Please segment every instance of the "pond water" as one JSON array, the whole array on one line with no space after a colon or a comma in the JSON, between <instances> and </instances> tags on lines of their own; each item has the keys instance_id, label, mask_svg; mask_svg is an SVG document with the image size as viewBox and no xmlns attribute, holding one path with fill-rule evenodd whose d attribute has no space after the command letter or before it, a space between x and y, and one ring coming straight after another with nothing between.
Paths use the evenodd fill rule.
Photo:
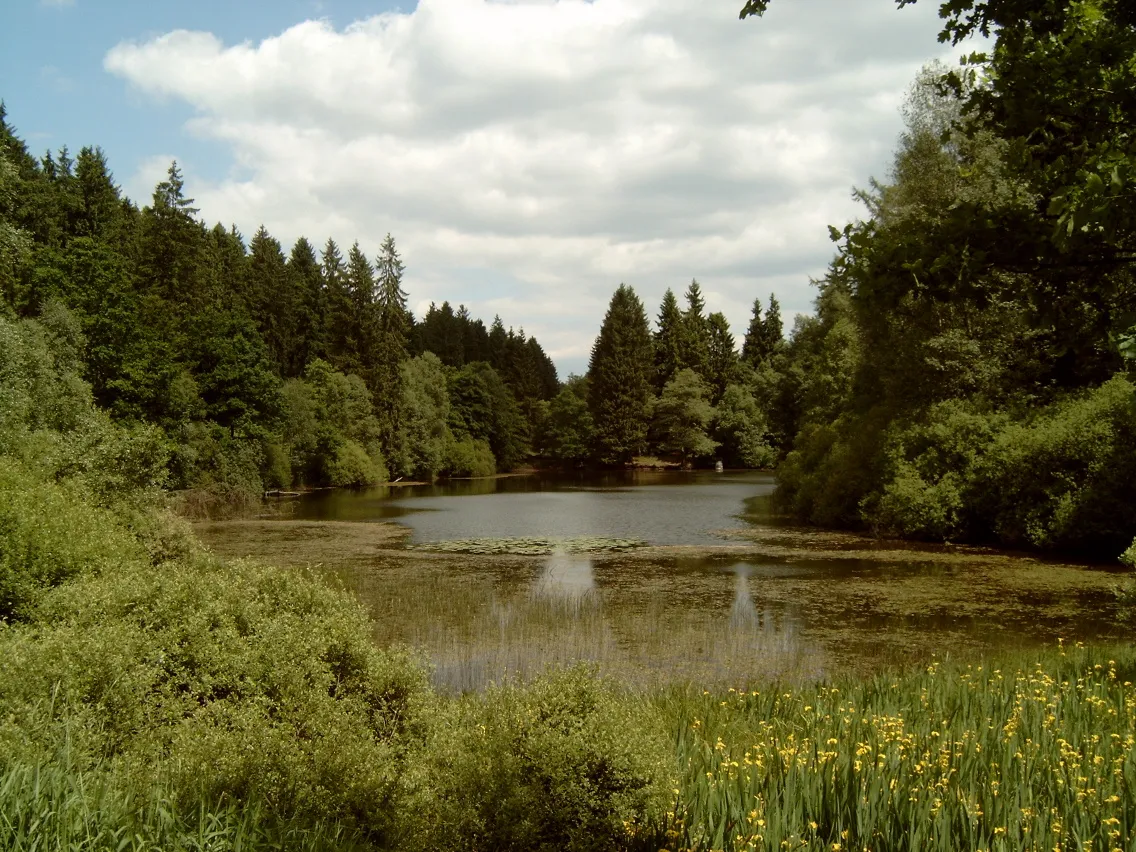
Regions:
<instances>
[{"instance_id":1,"label":"pond water","mask_svg":"<svg viewBox=\"0 0 1136 852\"><path fill-rule=\"evenodd\" d=\"M413 543L476 538L549 538L604 537L641 540L652 545L710 545L726 543L718 531L746 529L761 512L752 508L754 498L768 500L776 485L772 475L756 473L633 471L624 473L525 476L453 481L436 485L386 487L358 492L338 490L312 494L298 504L294 518L317 520L392 520L411 528Z\"/></svg>"},{"instance_id":2,"label":"pond water","mask_svg":"<svg viewBox=\"0 0 1136 852\"><path fill-rule=\"evenodd\" d=\"M317 563L357 593L374 617L376 641L413 644L430 657L437 685L459 691L583 659L629 684L651 687L678 681L743 687L772 679L809 680L945 656L970 655L1070 641L1100 641L1124 636L1112 591L1119 566L1094 566L970 548L920 546L790 526L772 512L773 477L757 473L633 472L598 476L527 476L311 494L296 502L284 520L202 525L200 535L220 553L250 555L284 564ZM574 552L572 543L591 548L598 539L635 539L647 545L620 552ZM471 546L508 551L516 539L548 539L520 552L468 552Z\"/></svg>"}]
</instances>

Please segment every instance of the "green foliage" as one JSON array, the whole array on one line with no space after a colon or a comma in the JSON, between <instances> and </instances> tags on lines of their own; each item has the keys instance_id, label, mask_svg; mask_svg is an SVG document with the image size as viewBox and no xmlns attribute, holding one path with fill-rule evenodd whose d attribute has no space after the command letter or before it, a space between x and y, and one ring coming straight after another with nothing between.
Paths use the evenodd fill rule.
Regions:
<instances>
[{"instance_id":1,"label":"green foliage","mask_svg":"<svg viewBox=\"0 0 1136 852\"><path fill-rule=\"evenodd\" d=\"M27 619L43 591L85 573L98 573L119 569L143 560L144 552L112 513L94 505L80 483L72 481L54 482L11 459L0 457L0 623Z\"/></svg>"},{"instance_id":2,"label":"green foliage","mask_svg":"<svg viewBox=\"0 0 1136 852\"><path fill-rule=\"evenodd\" d=\"M1134 540L1130 546L1124 551L1119 558L1121 562L1131 568L1136 569L1136 540Z\"/></svg>"},{"instance_id":3,"label":"green foliage","mask_svg":"<svg viewBox=\"0 0 1136 852\"><path fill-rule=\"evenodd\" d=\"M591 456L594 444L594 425L588 405L588 380L584 377L570 376L562 389L550 403L548 415L543 432L544 449L547 454L556 459L568 462L582 462Z\"/></svg>"},{"instance_id":4,"label":"green foliage","mask_svg":"<svg viewBox=\"0 0 1136 852\"><path fill-rule=\"evenodd\" d=\"M886 410L871 410L862 416L845 416L832 423L806 424L797 435L792 450L777 469L779 487L775 496L778 503L797 517L822 526L856 526L862 523L861 506L864 499L880 480L882 435L889 418Z\"/></svg>"},{"instance_id":5,"label":"green foliage","mask_svg":"<svg viewBox=\"0 0 1136 852\"><path fill-rule=\"evenodd\" d=\"M1037 547L1090 550L1113 553L1130 541L1136 526L1136 461L1130 449L1136 445L1136 409L1133 404L1135 388L1129 380L1119 375L1103 385L1046 408L1024 422L1014 423L1001 433L975 474L976 505L1000 541Z\"/></svg>"},{"instance_id":6,"label":"green foliage","mask_svg":"<svg viewBox=\"0 0 1136 852\"><path fill-rule=\"evenodd\" d=\"M421 762L415 762L409 782L413 790L405 836L400 839L400 848L464 850L617 850L629 848L659 820L669 792L665 742L653 733L658 728L636 702L619 698L584 670L576 669L546 676L527 687L503 686L442 708L431 724Z\"/></svg>"},{"instance_id":7,"label":"green foliage","mask_svg":"<svg viewBox=\"0 0 1136 852\"><path fill-rule=\"evenodd\" d=\"M488 442L465 435L459 438L452 435L447 443L441 472L453 477L480 477L491 476L496 473L496 465L493 453Z\"/></svg>"},{"instance_id":8,"label":"green foliage","mask_svg":"<svg viewBox=\"0 0 1136 852\"><path fill-rule=\"evenodd\" d=\"M1135 802L1127 777L1132 758L1131 706L1136 662L1131 647L1084 649L1079 647L1005 657L982 664L933 663L924 669L799 688L773 688L747 692L675 694L661 702L676 734L677 757L684 771L668 848L699 850L816 849L1044 849L1090 844L1098 848L1128 848L1134 840L1129 814Z\"/></svg>"},{"instance_id":9,"label":"green foliage","mask_svg":"<svg viewBox=\"0 0 1136 852\"><path fill-rule=\"evenodd\" d=\"M237 801L261 801L277 816L356 821L377 835L389 824L400 756L426 682L420 667L404 653L375 649L364 613L349 598L302 574L201 558L165 564L160 572L130 565L60 587L38 608L36 629L11 629L0 637L0 707L7 721L2 731L10 750L33 758L50 748L59 724L68 723L75 752L95 761L114 759L129 774L136 789L164 782L182 808L225 796Z\"/></svg>"},{"instance_id":10,"label":"green foliage","mask_svg":"<svg viewBox=\"0 0 1136 852\"><path fill-rule=\"evenodd\" d=\"M589 408L594 422L596 454L600 461L607 463L624 463L642 450L646 442L649 414L648 405L652 395L653 358L651 338L643 305L632 288L621 285L613 296L591 354L588 373Z\"/></svg>"},{"instance_id":11,"label":"green foliage","mask_svg":"<svg viewBox=\"0 0 1136 852\"><path fill-rule=\"evenodd\" d=\"M336 486L372 485L386 480L388 476L385 460L379 445L379 424L373 413L371 394L361 378L336 371L325 361L316 358L309 365L302 380L290 380L284 383L281 394L285 413L284 438L293 481L307 485Z\"/></svg>"},{"instance_id":12,"label":"green foliage","mask_svg":"<svg viewBox=\"0 0 1136 852\"><path fill-rule=\"evenodd\" d=\"M530 453L530 434L527 420L522 413L514 395L497 371L486 362L474 362L451 374L449 379L450 411L450 425L455 436L467 435L476 440L486 441L490 446L497 468L510 471Z\"/></svg>"},{"instance_id":13,"label":"green foliage","mask_svg":"<svg viewBox=\"0 0 1136 852\"><path fill-rule=\"evenodd\" d=\"M64 430L74 428L89 411L91 402L90 387L71 369L57 367L55 355L57 340L44 326L33 321L16 321L0 316L0 441L16 441L18 435L39 430Z\"/></svg>"},{"instance_id":14,"label":"green foliage","mask_svg":"<svg viewBox=\"0 0 1136 852\"><path fill-rule=\"evenodd\" d=\"M830 446L826 451L831 457L807 475L809 485L799 479L804 452L791 455L789 487L817 490L848 488L848 503L858 495L862 518L879 530L917 538L996 540L1010 545L1113 552L1129 540L1136 527L1136 514L1132 510L1132 487L1136 471L1128 448L1136 441L1136 412L1133 408L1133 384L1119 376L1098 388L1036 410L1026 417L1014 417L1007 411L985 411L961 400L932 405L913 422L893 422L882 436L882 453L877 480L841 476L835 460L843 453ZM840 516L848 518L851 507L846 503Z\"/></svg>"},{"instance_id":15,"label":"green foliage","mask_svg":"<svg viewBox=\"0 0 1136 852\"><path fill-rule=\"evenodd\" d=\"M727 467L763 468L772 466L777 457L776 451L766 442L766 420L751 392L741 385L731 384L725 390L715 410L712 433L714 438L720 445L720 454Z\"/></svg>"},{"instance_id":16,"label":"green foliage","mask_svg":"<svg viewBox=\"0 0 1136 852\"><path fill-rule=\"evenodd\" d=\"M656 391L661 391L665 385L682 366L682 314L678 306L677 300L672 289L668 288L665 293L660 308L657 320L657 330L653 336L654 352L654 384Z\"/></svg>"},{"instance_id":17,"label":"green foliage","mask_svg":"<svg viewBox=\"0 0 1136 852\"><path fill-rule=\"evenodd\" d=\"M377 443L370 452L355 440L347 439L335 444L332 456L325 460L325 477L329 485L343 487L352 487L376 485L388 479L388 473Z\"/></svg>"},{"instance_id":18,"label":"green foliage","mask_svg":"<svg viewBox=\"0 0 1136 852\"><path fill-rule=\"evenodd\" d=\"M240 849L252 852L286 849L319 852L365 847L341 825L274 819L259 802L244 806L231 801L203 802L200 808L182 814L165 790L135 791L123 774L100 766L90 770L64 757L58 762L37 764L11 761L0 762L0 846L11 852L34 852L45 849L74 852L177 850L181 852Z\"/></svg>"},{"instance_id":19,"label":"green foliage","mask_svg":"<svg viewBox=\"0 0 1136 852\"><path fill-rule=\"evenodd\" d=\"M866 497L864 503L866 519L880 530L901 535L941 540L956 539L977 532L975 525L981 522L974 514L975 508L968 492L977 463L1006 424L1006 417L984 415L965 403L948 401L929 408L921 422L905 428L896 423L890 430L886 442L882 493L877 498Z\"/></svg>"},{"instance_id":20,"label":"green foliage","mask_svg":"<svg viewBox=\"0 0 1136 852\"><path fill-rule=\"evenodd\" d=\"M653 409L652 431L657 445L663 453L677 453L684 462L689 458L699 458L709 456L718 446L718 442L711 439L706 432L715 413L707 399L708 389L705 383L692 369L683 368L665 386Z\"/></svg>"},{"instance_id":21,"label":"green foliage","mask_svg":"<svg viewBox=\"0 0 1136 852\"><path fill-rule=\"evenodd\" d=\"M434 479L444 465L447 446L451 439L449 426L450 406L446 376L441 360L431 352L427 352L402 364L402 416L398 458L391 461L398 472L409 477L429 481Z\"/></svg>"}]
</instances>

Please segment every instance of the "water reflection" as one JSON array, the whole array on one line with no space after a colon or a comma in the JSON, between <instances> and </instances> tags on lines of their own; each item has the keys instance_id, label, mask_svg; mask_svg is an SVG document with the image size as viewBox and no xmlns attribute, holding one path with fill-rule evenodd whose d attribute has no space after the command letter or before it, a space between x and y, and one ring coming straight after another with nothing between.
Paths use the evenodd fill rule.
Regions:
<instances>
[{"instance_id":1,"label":"water reflection","mask_svg":"<svg viewBox=\"0 0 1136 852\"><path fill-rule=\"evenodd\" d=\"M773 478L763 474L634 473L595 477L522 477L311 495L300 501L294 521L214 525L210 544L233 556L253 555L278 564L321 564L338 574L371 609L378 643L406 643L423 649L436 664L436 683L460 691L512 676L530 676L549 666L587 659L629 683L651 685L672 681L737 685L772 679L812 679L854 669L865 671L944 654L1126 636L1114 620L1113 578L1083 566L1001 555L927 554L921 545L889 550L875 542L786 528L770 506ZM414 544L442 539L532 537L615 537L689 546L665 551L521 558L395 550L407 537L389 537L379 525L306 523L310 520L369 521L388 519L409 528ZM716 531L753 525L776 535L761 554L688 545L725 543ZM225 550L223 534L234 536Z\"/></svg>"},{"instance_id":2,"label":"water reflection","mask_svg":"<svg viewBox=\"0 0 1136 852\"><path fill-rule=\"evenodd\" d=\"M595 592L596 587L593 563L591 556L579 554L569 554L559 550L549 556L533 584L531 593L533 597L577 601Z\"/></svg>"},{"instance_id":3,"label":"water reflection","mask_svg":"<svg viewBox=\"0 0 1136 852\"><path fill-rule=\"evenodd\" d=\"M733 566L732 570L735 575L735 595L729 618L731 629L744 629L761 628L763 624L762 616L758 613L749 584L749 578L753 569L747 564L741 563Z\"/></svg>"},{"instance_id":4,"label":"water reflection","mask_svg":"<svg viewBox=\"0 0 1136 852\"><path fill-rule=\"evenodd\" d=\"M755 596L751 587L751 578L767 579L768 572L761 572L761 566L738 562L729 569L735 576L734 597L729 616L729 632L739 644L745 644L753 650L761 649L786 653L800 650L796 620L783 606L779 612L767 601ZM758 600L763 604L759 609Z\"/></svg>"}]
</instances>

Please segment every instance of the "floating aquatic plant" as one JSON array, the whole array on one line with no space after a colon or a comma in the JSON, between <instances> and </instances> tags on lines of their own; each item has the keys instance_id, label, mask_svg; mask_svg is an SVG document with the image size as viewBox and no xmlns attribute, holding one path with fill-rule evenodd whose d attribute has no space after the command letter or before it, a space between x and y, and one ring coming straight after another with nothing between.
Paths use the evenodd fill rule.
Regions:
<instances>
[{"instance_id":1,"label":"floating aquatic plant","mask_svg":"<svg viewBox=\"0 0 1136 852\"><path fill-rule=\"evenodd\" d=\"M488 555L507 554L530 555L548 555L555 552L572 553L607 552L622 552L647 545L645 540L587 536L568 538L551 538L531 537L462 539L433 542L420 545L420 549L431 551Z\"/></svg>"}]
</instances>

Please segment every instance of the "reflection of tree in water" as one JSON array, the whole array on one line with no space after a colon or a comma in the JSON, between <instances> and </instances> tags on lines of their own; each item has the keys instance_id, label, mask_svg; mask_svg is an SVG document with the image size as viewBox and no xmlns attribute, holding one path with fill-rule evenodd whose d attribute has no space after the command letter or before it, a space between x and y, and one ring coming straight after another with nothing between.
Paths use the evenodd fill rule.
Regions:
<instances>
[{"instance_id":1,"label":"reflection of tree in water","mask_svg":"<svg viewBox=\"0 0 1136 852\"><path fill-rule=\"evenodd\" d=\"M769 607L758 610L750 585L750 578L753 573L752 565L740 563L733 566L731 570L735 575L735 594L729 617L729 628L736 638L750 636L759 641L762 647L786 651L795 647L797 643L796 629L792 618L786 613L776 613Z\"/></svg>"},{"instance_id":2,"label":"reflection of tree in water","mask_svg":"<svg viewBox=\"0 0 1136 852\"><path fill-rule=\"evenodd\" d=\"M548 557L543 568L534 581L531 592L533 597L559 600L579 601L595 592L596 586L592 558L585 554L570 554L558 549Z\"/></svg>"}]
</instances>

